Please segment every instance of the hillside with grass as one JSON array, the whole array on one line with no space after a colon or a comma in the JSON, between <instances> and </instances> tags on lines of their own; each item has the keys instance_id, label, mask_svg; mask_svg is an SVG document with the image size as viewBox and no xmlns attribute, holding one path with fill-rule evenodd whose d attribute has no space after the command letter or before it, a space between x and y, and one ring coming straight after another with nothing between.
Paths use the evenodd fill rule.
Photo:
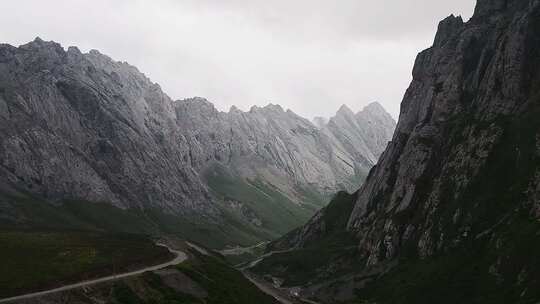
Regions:
<instances>
[{"instance_id":1,"label":"hillside with grass","mask_svg":"<svg viewBox=\"0 0 540 304\"><path fill-rule=\"evenodd\" d=\"M186 252L189 259L178 265L140 275L72 290L48 295L28 300L22 300L15 303L22 304L72 303L81 304L97 304L101 303L122 304L268 304L279 304L275 299L259 290L256 286L243 276L241 272L230 267L221 255L206 249L195 249L180 241L172 241L174 248Z\"/></svg>"},{"instance_id":2,"label":"hillside with grass","mask_svg":"<svg viewBox=\"0 0 540 304\"><path fill-rule=\"evenodd\" d=\"M5 212L0 217L0 229L7 230L17 227L17 229L50 230L75 230L152 235L172 234L181 238L195 240L211 248L220 249L229 244L248 246L256 243L263 239L270 239L276 235L255 230L233 216L224 206L217 206L224 209L224 218L218 220L202 217L193 216L188 218L168 213L157 208L139 209L122 209L106 203L100 203L76 200L63 200L54 204L26 193L0 193L0 204Z\"/></svg>"},{"instance_id":3,"label":"hillside with grass","mask_svg":"<svg viewBox=\"0 0 540 304\"><path fill-rule=\"evenodd\" d=\"M0 269L0 299L22 294L54 288L68 284L128 271L150 265L155 265L173 258L172 254L165 248L156 246L151 238L139 235L127 234L109 234L94 232L68 231L0 231L0 258L2 262Z\"/></svg>"}]
</instances>

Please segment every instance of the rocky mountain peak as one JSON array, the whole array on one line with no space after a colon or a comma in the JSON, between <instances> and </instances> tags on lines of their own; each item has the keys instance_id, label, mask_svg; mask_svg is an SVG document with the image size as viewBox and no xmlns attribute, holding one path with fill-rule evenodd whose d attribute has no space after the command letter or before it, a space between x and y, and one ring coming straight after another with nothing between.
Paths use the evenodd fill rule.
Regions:
<instances>
[{"instance_id":1,"label":"rocky mountain peak","mask_svg":"<svg viewBox=\"0 0 540 304\"><path fill-rule=\"evenodd\" d=\"M187 98L179 101L182 102L193 104L196 104L207 107L214 107L214 105L205 98L196 96L195 97Z\"/></svg>"},{"instance_id":2,"label":"rocky mountain peak","mask_svg":"<svg viewBox=\"0 0 540 304\"><path fill-rule=\"evenodd\" d=\"M214 105L206 99L201 97L194 97L176 101L175 104L176 112L179 123L182 121L190 121L192 117L202 116L207 119L211 118L215 118L218 116L218 112Z\"/></svg>"},{"instance_id":3,"label":"rocky mountain peak","mask_svg":"<svg viewBox=\"0 0 540 304\"><path fill-rule=\"evenodd\" d=\"M363 110L370 110L385 111L384 107L377 101L372 101L374 102L371 102L367 105L365 106Z\"/></svg>"},{"instance_id":4,"label":"rocky mountain peak","mask_svg":"<svg viewBox=\"0 0 540 304\"><path fill-rule=\"evenodd\" d=\"M26 55L36 58L35 63L38 65L33 68L35 69L40 68L44 66L55 62L58 63L66 59L66 54L63 47L59 44L53 41L45 41L38 37L34 40L20 46L16 49L27 51ZM40 59L36 60L38 56Z\"/></svg>"},{"instance_id":5,"label":"rocky mountain peak","mask_svg":"<svg viewBox=\"0 0 540 304\"><path fill-rule=\"evenodd\" d=\"M33 40L21 46L24 48L30 48L30 47L34 48L38 48L57 47L61 45L53 41L46 41L40 38L41 37L37 37Z\"/></svg>"},{"instance_id":6,"label":"rocky mountain peak","mask_svg":"<svg viewBox=\"0 0 540 304\"><path fill-rule=\"evenodd\" d=\"M232 105L229 110L229 113L242 113L242 112L239 108L234 105Z\"/></svg>"},{"instance_id":7,"label":"rocky mountain peak","mask_svg":"<svg viewBox=\"0 0 540 304\"><path fill-rule=\"evenodd\" d=\"M356 114L346 105L341 106L334 117L330 118L323 129L337 141L340 142L343 150L349 150L356 155L361 155L365 163L374 165L382 152L391 138L395 127L395 122L391 116L378 104L371 104Z\"/></svg>"},{"instance_id":8,"label":"rocky mountain peak","mask_svg":"<svg viewBox=\"0 0 540 304\"><path fill-rule=\"evenodd\" d=\"M250 107L249 111L250 113L254 113L260 110L262 108L258 107L260 106L254 105Z\"/></svg>"},{"instance_id":9,"label":"rocky mountain peak","mask_svg":"<svg viewBox=\"0 0 540 304\"><path fill-rule=\"evenodd\" d=\"M366 106L360 111L356 113L357 117L359 115L367 115L375 117L380 117L384 116L388 118L389 114L380 103L376 102L372 102Z\"/></svg>"},{"instance_id":10,"label":"rocky mountain peak","mask_svg":"<svg viewBox=\"0 0 540 304\"><path fill-rule=\"evenodd\" d=\"M280 115L285 113L284 109L278 104L274 104L270 103L269 104L263 107L257 106L255 105L250 108L249 112L252 113L260 113L275 114Z\"/></svg>"},{"instance_id":11,"label":"rocky mountain peak","mask_svg":"<svg viewBox=\"0 0 540 304\"><path fill-rule=\"evenodd\" d=\"M347 117L354 116L354 113L346 104L342 104L344 105L341 105L336 114L336 118L338 116L342 116Z\"/></svg>"},{"instance_id":12,"label":"rocky mountain peak","mask_svg":"<svg viewBox=\"0 0 540 304\"><path fill-rule=\"evenodd\" d=\"M387 223L391 222L385 212L392 210L397 214L408 210L419 213L430 208L433 214L439 205L459 202L466 204L470 198L461 198L473 184L472 180L485 178L495 180L494 176L482 177L481 171L496 166L495 161L487 162L489 154L493 159L496 152L491 153L496 145L510 144L504 136L513 123L502 123L507 119L519 122L518 117L529 117L519 109L526 107L535 108L534 102L512 97L517 87L529 87L535 76L523 77L522 68L525 63L538 65L538 61L528 61L527 54L538 53L538 42L532 43L520 38L538 34L539 29L529 24L540 10L539 1L522 1L479 1L473 19L485 14L490 16L475 23L462 24L461 18L452 16L441 22L434 47L420 53L415 64L416 73L402 103L402 113L394 139L373 175L361 189L350 223L350 228L362 234L373 234L364 230L366 223L372 224L379 220L367 219L377 213L380 220ZM381 234L413 229L422 235L417 239L401 235L415 242L420 256L428 256L447 245L426 239L430 223L441 220L432 218L423 223L391 223L397 225L387 229ZM377 250L369 254L373 263L394 257L401 248L397 242L385 249L386 256ZM443 189L450 185L455 188L450 198ZM439 234L448 229L454 224L439 229ZM478 157L479 151L484 151L486 157ZM451 38L453 43L443 42ZM447 243L451 237L446 233ZM378 196L376 206L372 205ZM450 176L444 172L454 172ZM486 193L478 192L479 197Z\"/></svg>"},{"instance_id":13,"label":"rocky mountain peak","mask_svg":"<svg viewBox=\"0 0 540 304\"><path fill-rule=\"evenodd\" d=\"M264 109L276 112L284 112L284 110L281 105L277 104L274 104L270 103L264 107Z\"/></svg>"},{"instance_id":14,"label":"rocky mountain peak","mask_svg":"<svg viewBox=\"0 0 540 304\"><path fill-rule=\"evenodd\" d=\"M464 22L461 16L457 16L451 15L445 19L440 22L438 28L436 36L434 42L434 46L439 46L444 44L449 38L457 33L463 26Z\"/></svg>"},{"instance_id":15,"label":"rocky mountain peak","mask_svg":"<svg viewBox=\"0 0 540 304\"><path fill-rule=\"evenodd\" d=\"M68 54L74 54L80 56L82 55L82 53L78 47L74 46L69 46L68 49Z\"/></svg>"}]
</instances>

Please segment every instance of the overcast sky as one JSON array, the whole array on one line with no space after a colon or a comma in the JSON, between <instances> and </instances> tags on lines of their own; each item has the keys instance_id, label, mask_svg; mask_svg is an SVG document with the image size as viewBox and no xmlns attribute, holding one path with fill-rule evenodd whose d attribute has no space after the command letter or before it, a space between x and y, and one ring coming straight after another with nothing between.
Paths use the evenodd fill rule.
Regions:
<instances>
[{"instance_id":1,"label":"overcast sky","mask_svg":"<svg viewBox=\"0 0 540 304\"><path fill-rule=\"evenodd\" d=\"M206 97L221 110L228 110L232 104L246 111L253 105L279 104L309 118L316 116L332 116L342 103L356 111L372 101L379 101L396 119L404 92L411 79L411 72L416 54L431 45L439 21L451 14L462 15L466 21L473 12L475 1L469 0L246 0L0 0L0 42L18 45L31 41L37 36L45 40L54 40L65 46L76 45L84 52L95 49L119 61L126 61L136 66L155 82L159 83L166 93L174 99L196 96Z\"/></svg>"}]
</instances>

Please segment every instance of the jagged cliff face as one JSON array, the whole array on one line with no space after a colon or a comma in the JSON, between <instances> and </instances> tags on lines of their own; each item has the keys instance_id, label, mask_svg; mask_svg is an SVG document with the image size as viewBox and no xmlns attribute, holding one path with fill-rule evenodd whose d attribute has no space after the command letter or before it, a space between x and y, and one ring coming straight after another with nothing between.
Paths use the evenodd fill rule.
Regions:
<instances>
[{"instance_id":1,"label":"jagged cliff face","mask_svg":"<svg viewBox=\"0 0 540 304\"><path fill-rule=\"evenodd\" d=\"M395 128L395 122L385 110L375 101L356 114L345 106L342 106L337 113L326 125L322 130L326 134L331 138L340 151L344 153L345 162L354 163L354 160L361 160L355 162L360 162L363 170L376 164L380 156L385 149L388 143L388 138L392 138L393 132ZM359 186L357 184L351 192L355 190ZM346 158L346 154L353 155Z\"/></svg>"},{"instance_id":2,"label":"jagged cliff face","mask_svg":"<svg viewBox=\"0 0 540 304\"><path fill-rule=\"evenodd\" d=\"M158 209L163 212L185 217L195 215L214 222L224 222L223 210L232 210L243 224L264 230L264 236L276 236L300 224L325 203L324 197L341 189L351 189L365 177L380 153L372 141L388 139L395 122L383 110L366 116L366 133L361 135L361 121L351 131L359 140L341 150L336 140L299 116L278 106L254 107L247 113L233 108L227 113L217 111L212 104L201 98L173 101L139 71L126 63L116 62L96 51L84 55L74 46L65 51L59 44L37 40L17 48L7 45L0 45L0 193L14 189L54 202L69 199L109 203L121 208L134 209ZM272 207L283 212L276 217L285 217L286 221L273 220Z\"/></svg>"},{"instance_id":3,"label":"jagged cliff face","mask_svg":"<svg viewBox=\"0 0 540 304\"><path fill-rule=\"evenodd\" d=\"M96 51L83 55L75 48L71 48L66 52L59 44L37 40L19 48L4 45L0 46L0 91L1 177L4 182L52 200L71 198L108 202L123 207L138 207L153 205L177 213L196 211L209 214L215 213L210 197L190 165L186 139L176 127L173 102L161 90L158 85L152 83L132 66L114 61Z\"/></svg>"},{"instance_id":4,"label":"jagged cliff face","mask_svg":"<svg viewBox=\"0 0 540 304\"><path fill-rule=\"evenodd\" d=\"M479 0L473 18L465 24L460 17L451 16L441 22L433 46L418 55L413 72L413 80L403 99L400 117L393 139L357 194L353 197L354 207L348 218L347 231L355 236L355 254L331 253L324 264L310 265L319 270L296 284L307 283L305 294L327 302L350 299L355 296L380 303L501 303L537 301L540 297L534 286L538 284L539 222L540 118L540 1L516 0ZM299 253L311 250L328 237L326 211L322 210L306 226L291 233L273 245L275 249L296 248ZM339 264L341 258L361 264L353 270ZM290 281L296 277L286 271L280 273L269 271L274 275L286 277ZM266 262L276 269L288 269L277 260ZM349 276L339 279L343 272L348 272ZM377 277L373 285L367 283Z\"/></svg>"},{"instance_id":5,"label":"jagged cliff face","mask_svg":"<svg viewBox=\"0 0 540 304\"><path fill-rule=\"evenodd\" d=\"M356 205L349 222L349 228L359 234L361 251L366 255L368 265L396 257L408 246L421 257L430 256L492 228L500 220L516 209L525 208L531 212L538 185L538 174L539 102L538 98L540 81L538 77L540 48L539 38L540 1L483 1L478 2L474 17L465 24L460 17L450 17L441 22L433 47L421 53L417 58L413 73L413 80L404 98L399 123L392 142L360 191ZM487 219L482 218L487 214L491 216Z\"/></svg>"},{"instance_id":6,"label":"jagged cliff face","mask_svg":"<svg viewBox=\"0 0 540 304\"><path fill-rule=\"evenodd\" d=\"M358 114L371 121L354 120L354 124L348 125L352 130L332 130L330 123L317 126L289 110L285 111L278 105L269 105L265 107L253 107L246 113L233 107L229 112L220 112L209 102L201 98L194 98L175 102L175 108L178 126L187 139L191 164L202 176L214 196L218 197L225 207L242 220L259 229L269 229L277 237L304 223L319 209L326 204L329 197L337 191L354 189L365 177L377 160L381 150L376 149L377 140L387 142L396 123L377 103L371 105ZM339 112L330 122L346 124L346 117ZM350 137L355 141L347 141ZM367 130L362 130L362 124Z\"/></svg>"},{"instance_id":7,"label":"jagged cliff face","mask_svg":"<svg viewBox=\"0 0 540 304\"><path fill-rule=\"evenodd\" d=\"M176 102L175 106L179 128L185 133L189 143L192 165L200 171L211 169L216 163L222 165L235 174L246 179L262 179L277 187L294 200L305 199L299 192L299 188L310 188L325 196L343 189L354 189L374 165L391 136L396 123L378 104L372 104L357 114L360 119L354 121L342 130L332 127L336 124L348 124L348 117L339 113L327 124L321 123L320 128L289 110L285 111L278 105L270 105L262 108L253 106L249 112L243 112L233 107L229 112L218 112L212 104L200 97ZM345 142L352 137L355 142Z\"/></svg>"}]
</instances>

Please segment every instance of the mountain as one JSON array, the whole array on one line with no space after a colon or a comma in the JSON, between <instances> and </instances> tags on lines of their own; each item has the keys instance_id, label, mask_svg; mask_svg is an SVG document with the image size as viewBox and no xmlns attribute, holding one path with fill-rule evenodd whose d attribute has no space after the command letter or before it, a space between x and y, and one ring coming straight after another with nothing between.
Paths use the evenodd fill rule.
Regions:
<instances>
[{"instance_id":1,"label":"mountain","mask_svg":"<svg viewBox=\"0 0 540 304\"><path fill-rule=\"evenodd\" d=\"M373 102L356 114L345 105L341 106L335 116L331 118L322 131L329 136L342 154L338 156L347 159L351 163L356 160L362 164L364 168L371 167L376 164L380 156L388 144L388 138L392 138L393 132L395 128L395 122L379 103ZM352 191L358 187L358 183L352 188L348 189ZM353 156L347 158L347 154Z\"/></svg>"},{"instance_id":2,"label":"mountain","mask_svg":"<svg viewBox=\"0 0 540 304\"><path fill-rule=\"evenodd\" d=\"M187 139L191 157L191 164L201 176L213 195L222 201L224 206L240 221L249 223L254 229L261 230L273 237L278 237L308 220L315 212L326 204L327 199L331 194L343 189L350 189L363 180L376 161L367 160L362 153L377 154L376 150L356 151L356 145L347 150L325 132L321 131L310 122L289 110L285 111L281 106L271 104L264 107L253 106L248 112L241 111L234 107L228 112L220 112L209 102L202 98L192 98L175 102L175 109L179 127ZM387 113L384 119L377 121L376 125L388 132L380 136L391 133L395 125L393 120ZM358 134L358 145L372 141L371 136Z\"/></svg>"},{"instance_id":3,"label":"mountain","mask_svg":"<svg viewBox=\"0 0 540 304\"><path fill-rule=\"evenodd\" d=\"M324 128L327 124L328 123L328 119L327 118L318 116L319 117L315 117L312 121L313 125L320 129Z\"/></svg>"},{"instance_id":4,"label":"mountain","mask_svg":"<svg viewBox=\"0 0 540 304\"><path fill-rule=\"evenodd\" d=\"M124 62L118 62L94 50L84 55L75 46L65 50L59 44L38 39L19 47L0 44L0 226L26 228L63 226L107 230L112 227L126 232L173 233L193 238L211 247L220 247L229 244L248 244L274 238L303 223L318 209L324 205L330 193L343 189L349 189L363 179L376 160L377 150L365 150L372 137L366 137L357 152L353 146L342 151L332 138L298 115L274 105L243 112L233 108L227 113L217 111L211 103L201 98L174 101L137 69ZM374 116L371 121L376 122L380 138L391 134L394 123L392 119L380 121ZM366 124L366 132L373 127Z\"/></svg>"},{"instance_id":5,"label":"mountain","mask_svg":"<svg viewBox=\"0 0 540 304\"><path fill-rule=\"evenodd\" d=\"M350 133L358 140L347 151L335 137L346 138L343 132L326 132L330 127L323 127L322 132L310 122L289 110L285 111L281 106L271 104L265 107L254 106L247 112L243 112L233 107L229 112L220 112L207 100L200 98L193 98L176 102L175 107L179 128L186 134L193 157L192 164L198 171L213 171L214 166L225 167L228 173L246 179L260 179L276 187L292 201L302 202L301 198L305 199L305 191L311 191L324 197L337 191L353 187L365 177L380 155L382 149L373 148L359 149L369 146L373 140L371 121L378 129L375 133L382 138L386 138L386 145L396 124L388 113L368 113L369 121L359 121ZM358 115L365 115L370 108L378 106L371 104ZM335 120L341 119L337 115Z\"/></svg>"},{"instance_id":6,"label":"mountain","mask_svg":"<svg viewBox=\"0 0 540 304\"><path fill-rule=\"evenodd\" d=\"M302 286L302 296L325 303L347 302L354 303L535 303L540 300L540 259L540 49L540 1L516 0L479 0L473 17L466 23L459 17L451 16L440 23L433 46L418 55L413 71L413 80L404 97L397 129L391 142L359 191L352 195L340 193L305 226L293 231L269 247L274 253L256 265L253 271L272 276L285 287Z\"/></svg>"}]
</instances>

